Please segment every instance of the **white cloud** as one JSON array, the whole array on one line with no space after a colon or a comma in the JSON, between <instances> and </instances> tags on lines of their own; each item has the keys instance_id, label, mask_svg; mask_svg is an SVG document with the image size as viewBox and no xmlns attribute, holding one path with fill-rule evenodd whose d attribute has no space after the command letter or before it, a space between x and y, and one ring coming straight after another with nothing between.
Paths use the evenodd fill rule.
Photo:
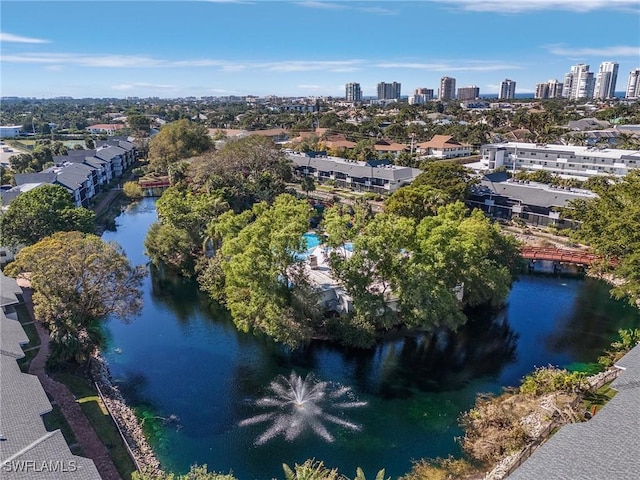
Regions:
<instances>
[{"instance_id":1,"label":"white cloud","mask_svg":"<svg viewBox=\"0 0 640 480\"><path fill-rule=\"evenodd\" d=\"M331 10L350 10L359 11L372 14L381 15L397 15L399 11L377 6L360 6L362 5L366 5L366 2L360 2L356 1L352 2L330 2L311 0L296 2L297 5L308 8Z\"/></svg>"},{"instance_id":2,"label":"white cloud","mask_svg":"<svg viewBox=\"0 0 640 480\"><path fill-rule=\"evenodd\" d=\"M124 91L131 90L137 88L153 89L162 90L175 89L178 87L174 85L159 84L155 84L143 82L133 82L135 83L130 83L115 85L111 87L113 90Z\"/></svg>"},{"instance_id":3,"label":"white cloud","mask_svg":"<svg viewBox=\"0 0 640 480\"><path fill-rule=\"evenodd\" d=\"M327 9L346 9L351 7L347 5L336 3L321 1L314 1L310 0L306 1L296 2L297 5L308 8Z\"/></svg>"},{"instance_id":4,"label":"white cloud","mask_svg":"<svg viewBox=\"0 0 640 480\"><path fill-rule=\"evenodd\" d=\"M619 46L597 47L574 48L556 44L544 46L550 53L561 56L578 57L640 57L640 46Z\"/></svg>"},{"instance_id":5,"label":"white cloud","mask_svg":"<svg viewBox=\"0 0 640 480\"><path fill-rule=\"evenodd\" d=\"M623 11L638 12L640 8L639 4L637 0L481 0L431 0L432 2L445 4L453 6L465 11L480 12L511 13L519 13L543 10L564 11L571 11L581 13L599 10L618 10Z\"/></svg>"},{"instance_id":6,"label":"white cloud","mask_svg":"<svg viewBox=\"0 0 640 480\"><path fill-rule=\"evenodd\" d=\"M470 62L457 65L438 63L401 62L385 63L373 64L374 67L382 68L405 69L414 69L440 72L467 71L495 71L521 69L524 67L518 65L499 62L484 62L470 61Z\"/></svg>"},{"instance_id":7,"label":"white cloud","mask_svg":"<svg viewBox=\"0 0 640 480\"><path fill-rule=\"evenodd\" d=\"M59 65L49 65L44 67L44 69L48 71L61 71L65 68L63 66Z\"/></svg>"},{"instance_id":8,"label":"white cloud","mask_svg":"<svg viewBox=\"0 0 640 480\"><path fill-rule=\"evenodd\" d=\"M0 32L0 42L11 43L22 43L35 44L50 43L49 40L27 37L16 35L4 32Z\"/></svg>"}]
</instances>

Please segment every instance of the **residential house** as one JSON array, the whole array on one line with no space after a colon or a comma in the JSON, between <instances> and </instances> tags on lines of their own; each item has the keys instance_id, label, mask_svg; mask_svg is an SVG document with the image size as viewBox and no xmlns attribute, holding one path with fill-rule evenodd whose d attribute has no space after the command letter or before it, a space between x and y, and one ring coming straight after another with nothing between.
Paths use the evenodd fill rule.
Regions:
<instances>
[{"instance_id":1,"label":"residential house","mask_svg":"<svg viewBox=\"0 0 640 480\"><path fill-rule=\"evenodd\" d=\"M411 183L422 171L414 168L391 165L388 161L376 160L366 162L347 160L339 157L321 156L316 156L289 150L285 151L289 159L293 162L295 173L300 176L311 176L317 181L321 183L331 180L339 186L349 188L358 191L368 191L378 193L392 193L403 185Z\"/></svg>"},{"instance_id":2,"label":"residential house","mask_svg":"<svg viewBox=\"0 0 640 480\"><path fill-rule=\"evenodd\" d=\"M114 135L118 132L125 128L125 124L97 124L86 127L86 130L91 134L99 134Z\"/></svg>"},{"instance_id":3,"label":"residential house","mask_svg":"<svg viewBox=\"0 0 640 480\"><path fill-rule=\"evenodd\" d=\"M402 152L408 149L407 145L388 141L384 140L378 140L374 145L374 149L379 155L389 153L395 158Z\"/></svg>"},{"instance_id":4,"label":"residential house","mask_svg":"<svg viewBox=\"0 0 640 480\"><path fill-rule=\"evenodd\" d=\"M466 157L471 155L471 147L472 146L455 141L451 135L435 135L430 141L418 144L416 149L419 155L433 157L444 159L462 157Z\"/></svg>"}]
</instances>

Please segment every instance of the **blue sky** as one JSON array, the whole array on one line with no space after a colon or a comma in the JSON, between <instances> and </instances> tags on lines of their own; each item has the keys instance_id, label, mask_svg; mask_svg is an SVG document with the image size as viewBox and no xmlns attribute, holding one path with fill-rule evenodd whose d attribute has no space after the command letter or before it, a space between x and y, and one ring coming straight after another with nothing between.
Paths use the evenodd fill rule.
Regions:
<instances>
[{"instance_id":1,"label":"blue sky","mask_svg":"<svg viewBox=\"0 0 640 480\"><path fill-rule=\"evenodd\" d=\"M262 1L258 0L176 1L1 1L0 8L1 19L0 94L4 96L143 97L214 96L229 95L344 96L344 83L360 82L364 95L375 95L377 82L401 81L403 96L422 86L437 90L441 76L455 76L458 87L478 85L481 94L496 93L500 82L506 78L517 81L516 93L533 92L536 83L554 79L561 80L572 64L588 63L595 72L602 61L617 61L620 65L616 91L624 91L630 69L640 67L640 2L636 0L541 0L341 1Z\"/></svg>"}]
</instances>

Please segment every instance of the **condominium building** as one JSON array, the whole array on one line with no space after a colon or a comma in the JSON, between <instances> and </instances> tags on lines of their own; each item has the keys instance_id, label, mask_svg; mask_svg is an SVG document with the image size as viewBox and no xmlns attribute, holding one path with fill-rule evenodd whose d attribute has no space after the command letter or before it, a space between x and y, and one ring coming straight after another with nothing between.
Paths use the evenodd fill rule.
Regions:
<instances>
[{"instance_id":1,"label":"condominium building","mask_svg":"<svg viewBox=\"0 0 640 480\"><path fill-rule=\"evenodd\" d=\"M379 100L394 99L400 99L401 95L401 84L397 82L388 83L380 82L377 86L377 97Z\"/></svg>"},{"instance_id":2,"label":"condominium building","mask_svg":"<svg viewBox=\"0 0 640 480\"><path fill-rule=\"evenodd\" d=\"M617 79L619 64L614 62L604 62L600 64L595 83L594 94L594 98L604 99L615 98L615 90Z\"/></svg>"},{"instance_id":3,"label":"condominium building","mask_svg":"<svg viewBox=\"0 0 640 480\"><path fill-rule=\"evenodd\" d=\"M636 68L629 73L628 81L625 96L625 98L630 99L640 99L640 68Z\"/></svg>"},{"instance_id":4,"label":"condominium building","mask_svg":"<svg viewBox=\"0 0 640 480\"><path fill-rule=\"evenodd\" d=\"M511 99L515 98L515 94L516 82L510 79L506 79L501 82L500 90L498 99Z\"/></svg>"},{"instance_id":5,"label":"condominium building","mask_svg":"<svg viewBox=\"0 0 640 480\"><path fill-rule=\"evenodd\" d=\"M450 100L455 99L456 89L456 79L451 77L442 77L440 82L439 95L439 100Z\"/></svg>"},{"instance_id":6,"label":"condominium building","mask_svg":"<svg viewBox=\"0 0 640 480\"><path fill-rule=\"evenodd\" d=\"M408 97L408 104L423 104L434 99L434 93L433 89L423 88L416 88L414 94Z\"/></svg>"},{"instance_id":7,"label":"condominium building","mask_svg":"<svg viewBox=\"0 0 640 480\"><path fill-rule=\"evenodd\" d=\"M347 83L345 87L346 93L345 98L346 96L346 101L351 102L362 102L362 94L361 87L359 83L355 83Z\"/></svg>"},{"instance_id":8,"label":"condominium building","mask_svg":"<svg viewBox=\"0 0 640 480\"><path fill-rule=\"evenodd\" d=\"M539 99L556 98L561 98L562 96L563 84L556 79L552 79L547 82L536 84L535 98Z\"/></svg>"},{"instance_id":9,"label":"condominium building","mask_svg":"<svg viewBox=\"0 0 640 480\"><path fill-rule=\"evenodd\" d=\"M492 170L504 166L511 170L523 170L534 171L543 170L553 174L582 179L602 175L610 175L623 177L633 169L640 167L640 152L622 149L614 149L597 147L526 143L520 142L505 142L507 143L487 144L481 148L482 158L481 162L487 168Z\"/></svg>"},{"instance_id":10,"label":"condominium building","mask_svg":"<svg viewBox=\"0 0 640 480\"><path fill-rule=\"evenodd\" d=\"M568 98L572 100L593 98L594 88L594 77L593 72L589 72L590 65L580 63L571 67L571 70L565 75L563 89L563 97Z\"/></svg>"},{"instance_id":11,"label":"condominium building","mask_svg":"<svg viewBox=\"0 0 640 480\"><path fill-rule=\"evenodd\" d=\"M479 98L480 94L479 93L479 87L474 85L472 86L458 88L457 92L457 96L458 100L463 101L473 100Z\"/></svg>"}]
</instances>

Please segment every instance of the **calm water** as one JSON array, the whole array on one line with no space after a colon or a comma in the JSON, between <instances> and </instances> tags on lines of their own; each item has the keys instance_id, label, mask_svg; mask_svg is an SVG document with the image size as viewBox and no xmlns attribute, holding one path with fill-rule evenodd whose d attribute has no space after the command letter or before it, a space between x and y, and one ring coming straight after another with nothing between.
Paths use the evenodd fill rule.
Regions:
<instances>
[{"instance_id":1,"label":"calm water","mask_svg":"<svg viewBox=\"0 0 640 480\"><path fill-rule=\"evenodd\" d=\"M283 477L281 465L315 458L353 478L356 466L362 466L368 476L384 466L388 475L397 476L410 470L411 460L459 453L457 416L472 405L477 392L498 392L503 386L514 385L535 367L550 364L575 367L593 361L615 337L617 329L640 325L640 315L632 308L609 299L607 285L597 281L525 276L513 286L506 309L496 315L475 318L455 336L417 337L389 340L370 351L348 351L317 343L294 354L263 338L238 333L223 309L209 304L192 283L168 277L153 269L144 284L144 312L129 325L114 320L108 324L109 342L105 353L113 375L130 402L144 415L154 449L166 469L184 472L194 463L207 464L212 471L232 472L240 479ZM304 435L290 443L279 437L257 447L254 442L267 425L237 426L240 421L257 413L253 401L265 394L268 384L279 374L287 375L293 371L301 375L311 372L319 379L351 387L358 400L368 401L368 406L348 412L348 419L363 426L359 433L328 424L335 441L331 444L312 435ZM147 198L117 219L117 231L104 233L103 238L120 242L134 264L148 263L143 253L143 240L149 225L157 219L153 201ZM178 415L179 422L162 422L171 415Z\"/></svg>"}]
</instances>

